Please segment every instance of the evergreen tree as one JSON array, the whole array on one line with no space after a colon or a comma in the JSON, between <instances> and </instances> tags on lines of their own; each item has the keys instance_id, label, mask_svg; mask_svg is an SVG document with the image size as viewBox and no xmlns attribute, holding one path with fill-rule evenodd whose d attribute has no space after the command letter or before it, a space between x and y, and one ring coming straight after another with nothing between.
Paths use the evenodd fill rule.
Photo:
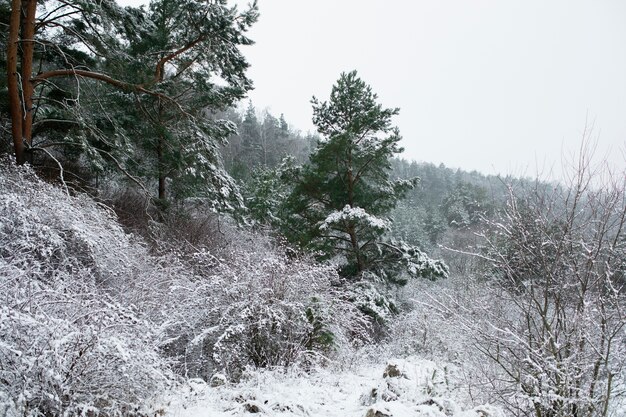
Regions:
<instances>
[{"instance_id":1,"label":"evergreen tree","mask_svg":"<svg viewBox=\"0 0 626 417\"><path fill-rule=\"evenodd\" d=\"M52 156L67 148L84 157L100 170L109 164L120 169L136 182L141 178L158 180L158 198L165 200L167 183L179 193L199 195L222 205L237 200L236 186L221 166L219 147L235 129L235 124L217 118L213 112L226 109L253 87L245 73L248 65L238 47L252 43L245 33L258 17L255 3L242 12L229 5L227 0L204 2L193 0L153 0L148 8L120 7L114 0L98 1L73 0L64 2L24 0L12 2L10 9L0 8L0 18L9 20L7 42L7 86L13 143L17 161L22 163L36 151Z\"/></svg>"},{"instance_id":2,"label":"evergreen tree","mask_svg":"<svg viewBox=\"0 0 626 417\"><path fill-rule=\"evenodd\" d=\"M147 16L150 23L150 32L130 44L131 55L141 58L159 56L159 62L168 63L154 73L144 71L147 67L138 62L138 74L146 78L154 77L160 88L170 97L177 97L176 101L144 96L138 98L143 121L138 137L144 137L141 146L148 161L146 174L158 178L158 196L162 202L165 198L166 180L171 184L172 191L183 197L190 195L205 197L218 206L227 206L239 203L235 184L222 169L219 148L236 129L235 124L217 117L215 112L224 110L243 97L252 85L245 73L248 65L237 46L251 43L244 33L257 17L255 8L240 13L223 1L204 4L189 0L152 0Z\"/></svg>"},{"instance_id":3,"label":"evergreen tree","mask_svg":"<svg viewBox=\"0 0 626 417\"><path fill-rule=\"evenodd\" d=\"M390 180L389 175L391 158L402 151L398 144L401 138L398 129L392 126L391 118L399 112L398 108L387 109L377 102L377 95L353 72L342 74L332 90L329 102L321 102L313 97L313 122L324 137L304 168L287 202L290 215L286 222L288 238L306 248L321 252L323 258L344 258L342 272L344 276L359 280L366 271L386 280L401 283L406 282L406 273L411 276L439 277L447 275L447 267L439 261L433 261L416 247L385 238L391 221L385 216L416 182L416 180Z\"/></svg>"},{"instance_id":4,"label":"evergreen tree","mask_svg":"<svg viewBox=\"0 0 626 417\"><path fill-rule=\"evenodd\" d=\"M261 163L264 168L271 167L278 165L283 154L281 147L283 145L284 141L279 130L278 120L268 112L266 110L260 132Z\"/></svg>"},{"instance_id":5,"label":"evergreen tree","mask_svg":"<svg viewBox=\"0 0 626 417\"><path fill-rule=\"evenodd\" d=\"M245 216L253 227L272 227L279 230L284 220L284 203L290 194L293 188L293 178L298 176L299 171L299 167L295 165L293 157L289 156L283 159L275 168L262 167L255 170L251 178L244 182L242 188L242 193L245 199Z\"/></svg>"},{"instance_id":6,"label":"evergreen tree","mask_svg":"<svg viewBox=\"0 0 626 417\"><path fill-rule=\"evenodd\" d=\"M283 135L286 136L289 134L289 127L287 122L286 121L283 113L281 113L279 121L280 129Z\"/></svg>"}]
</instances>

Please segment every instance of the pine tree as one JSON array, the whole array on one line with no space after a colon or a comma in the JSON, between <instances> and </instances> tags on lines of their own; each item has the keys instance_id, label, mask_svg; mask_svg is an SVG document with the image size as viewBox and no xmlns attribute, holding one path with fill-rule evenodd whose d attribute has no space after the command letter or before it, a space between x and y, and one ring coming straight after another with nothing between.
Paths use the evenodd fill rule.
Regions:
<instances>
[{"instance_id":1,"label":"pine tree","mask_svg":"<svg viewBox=\"0 0 626 417\"><path fill-rule=\"evenodd\" d=\"M113 0L98 1L74 0L64 2L21 0L0 8L0 19L9 18L7 42L7 87L13 143L17 162L22 163L35 152L51 155L67 148L84 157L101 171L108 164L120 169L138 184L140 179L158 180L158 198L165 200L167 183L184 195L204 196L220 205L237 201L235 184L222 168L218 148L235 129L235 124L217 118L214 113L230 106L253 87L245 72L249 65L238 47L251 44L246 32L258 17L256 2L242 12L222 0L203 2L192 0L153 0L148 8L121 7ZM57 124L64 129L55 135L53 131Z\"/></svg>"},{"instance_id":2,"label":"pine tree","mask_svg":"<svg viewBox=\"0 0 626 417\"><path fill-rule=\"evenodd\" d=\"M313 121L324 138L311 156L287 202L289 213L286 235L301 246L321 253L323 258L345 258L342 270L344 276L359 280L366 271L386 280L402 284L406 282L407 273L411 276L439 277L447 275L447 267L441 262L432 260L416 247L385 238L391 221L385 216L416 182L416 180L390 180L390 158L403 151L398 144L401 138L398 129L392 126L392 117L400 111L395 108L387 109L377 102L377 95L353 72L342 74L333 88L328 102L321 102L313 97Z\"/></svg>"},{"instance_id":3,"label":"pine tree","mask_svg":"<svg viewBox=\"0 0 626 417\"><path fill-rule=\"evenodd\" d=\"M146 173L158 178L159 201L165 199L166 182L171 184L171 191L182 197L190 195L204 197L218 206L238 204L236 185L223 170L219 148L237 129L233 123L215 116L215 112L224 110L243 97L252 85L246 74L248 64L237 47L252 43L244 34L257 17L255 6L242 12L222 1L203 4L193 0L152 0L147 15L150 31L130 45L131 55L140 58L136 63L143 78L155 78L158 85L169 97L177 97L176 101L164 100L144 95L137 100L144 120L139 137L144 137L142 148L149 162ZM164 65L153 73L151 67L141 65L141 60L156 55Z\"/></svg>"}]
</instances>

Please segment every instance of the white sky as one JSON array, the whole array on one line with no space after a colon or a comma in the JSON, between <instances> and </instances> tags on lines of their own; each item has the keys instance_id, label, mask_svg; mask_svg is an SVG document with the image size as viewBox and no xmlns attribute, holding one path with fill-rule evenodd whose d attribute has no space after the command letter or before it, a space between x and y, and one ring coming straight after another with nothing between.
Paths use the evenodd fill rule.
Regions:
<instances>
[{"instance_id":1,"label":"white sky","mask_svg":"<svg viewBox=\"0 0 626 417\"><path fill-rule=\"evenodd\" d=\"M626 0L259 0L261 18L249 34L256 44L244 50L252 66L248 74L256 86L250 97L258 109L268 108L276 115L283 113L292 126L305 131L312 130L310 100L312 95L326 100L340 72L356 69L363 80L370 84L386 107L400 107L401 113L395 120L404 138L405 158L491 173L534 174L537 169L546 170L560 165L562 152L568 153L578 148L586 120L594 126L594 137L598 137L598 151L620 168L626 167L624 152L626 139Z\"/></svg>"}]
</instances>

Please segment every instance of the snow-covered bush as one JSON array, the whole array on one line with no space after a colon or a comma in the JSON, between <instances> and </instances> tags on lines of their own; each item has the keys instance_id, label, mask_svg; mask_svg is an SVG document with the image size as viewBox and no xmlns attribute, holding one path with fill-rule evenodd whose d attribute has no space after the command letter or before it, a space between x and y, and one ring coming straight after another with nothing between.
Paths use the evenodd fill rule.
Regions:
<instances>
[{"instance_id":1,"label":"snow-covered bush","mask_svg":"<svg viewBox=\"0 0 626 417\"><path fill-rule=\"evenodd\" d=\"M291 258L259 237L252 237L241 230L237 232L242 239L249 238L257 248L251 251L243 241L225 251L219 259L206 252L196 253L196 265L206 265L201 275L188 285L175 290L173 295L187 300L186 308L170 315L180 314L179 323L185 323L185 328L176 328L177 337L167 348L176 352L184 374L208 379L214 371L223 372L236 380L247 366L260 367L285 366L310 361L320 354L331 354L334 349L349 342L353 338L361 339L366 337L368 321L350 301L343 291L334 285L339 278L332 267L322 266L311 261ZM186 296L191 285L194 289L194 296Z\"/></svg>"},{"instance_id":2,"label":"snow-covered bush","mask_svg":"<svg viewBox=\"0 0 626 417\"><path fill-rule=\"evenodd\" d=\"M288 366L296 362L302 364L334 353L338 348L366 338L369 321L354 304L351 294L342 288L335 267L321 265L310 259L298 257L293 250L260 233L253 233L236 226L232 221L207 212L192 201L180 206L177 211L165 213L162 222L146 224L154 253L169 257L167 270L163 269L159 274L169 273L169 278L162 278L148 297L157 301L151 320L159 323L163 341L161 349L172 360L175 371L185 376L209 380L215 372L221 372L236 380L246 367ZM134 219L133 225L142 223Z\"/></svg>"},{"instance_id":3,"label":"snow-covered bush","mask_svg":"<svg viewBox=\"0 0 626 417\"><path fill-rule=\"evenodd\" d=\"M451 316L441 312L439 308L432 303L447 302L448 299L455 302L460 298L467 299L474 299L478 303L482 301L481 288L473 278L453 276L447 280L432 282L411 282L403 290L401 297L407 300L402 312L390 324L387 348L394 356L403 357L413 355L418 355L423 358L455 362L461 358L466 359L472 347L467 345L471 340L464 334L465 330L460 323Z\"/></svg>"},{"instance_id":4,"label":"snow-covered bush","mask_svg":"<svg viewBox=\"0 0 626 417\"><path fill-rule=\"evenodd\" d=\"M157 351L158 335L144 313L147 304L137 304L137 285L146 285L147 272L142 277L135 272L153 270L145 259L147 253L143 247L131 241L114 221L109 212L84 196L70 197L60 189L43 183L27 168L19 168L3 162L3 173L0 177L0 310L0 389L21 415L31 416L46 415L50 416L86 413L108 416L149 413L149 399L169 384L172 378L167 362Z\"/></svg>"},{"instance_id":5,"label":"snow-covered bush","mask_svg":"<svg viewBox=\"0 0 626 417\"><path fill-rule=\"evenodd\" d=\"M500 218L489 223L492 232L484 234L487 255L491 260L496 281L503 289L513 315L504 317L485 310L482 320L491 326L474 329L483 342L478 345L482 352L508 375L504 385L510 390L513 386L518 392L504 400L515 415L590 416L609 416L611 403L624 394L615 389L623 375L626 358L624 330L626 326L626 299L623 294L626 247L623 236L626 213L623 176L605 186L597 183L583 156L568 188L549 191L537 187L522 194L512 193L506 208Z\"/></svg>"},{"instance_id":6,"label":"snow-covered bush","mask_svg":"<svg viewBox=\"0 0 626 417\"><path fill-rule=\"evenodd\" d=\"M223 372L230 378L238 378L247 367L275 367L298 363L308 365L367 335L368 320L350 301L334 268L299 258L267 237L251 234L227 224L222 225L222 242L215 246L211 236L178 245L172 233L164 235L168 242L156 242L158 257L138 238L124 232L112 210L83 195L69 196L64 189L43 183L27 168L4 163L0 181L0 395L5 407L26 416L85 414L96 416L141 415L151 413L149 400L177 380L176 373L187 378L201 377L208 381L215 372ZM152 239L164 238L153 233Z\"/></svg>"},{"instance_id":7,"label":"snow-covered bush","mask_svg":"<svg viewBox=\"0 0 626 417\"><path fill-rule=\"evenodd\" d=\"M381 325L388 324L391 318L398 313L398 309L396 301L389 292L384 284L379 281L382 281L372 274L364 274L364 279L350 284L346 287L351 301L356 306L364 313Z\"/></svg>"}]
</instances>

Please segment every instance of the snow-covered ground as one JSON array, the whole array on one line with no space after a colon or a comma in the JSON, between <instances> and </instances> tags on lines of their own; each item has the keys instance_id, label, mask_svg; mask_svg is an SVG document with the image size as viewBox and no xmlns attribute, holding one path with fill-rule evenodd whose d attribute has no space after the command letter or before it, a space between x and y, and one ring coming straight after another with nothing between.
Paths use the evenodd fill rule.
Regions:
<instances>
[{"instance_id":1,"label":"snow-covered ground","mask_svg":"<svg viewBox=\"0 0 626 417\"><path fill-rule=\"evenodd\" d=\"M173 394L165 411L166 417L213 417L242 416L257 414L270 416L391 417L505 417L504 413L496 407L489 405L474 407L464 405L462 392L456 384L456 371L446 366L441 366L431 361L413 357L403 360L392 360L386 364L353 366L343 371L334 367L320 369L310 373L299 372L269 371L255 372L239 384L207 384L202 381L192 381Z\"/></svg>"}]
</instances>

